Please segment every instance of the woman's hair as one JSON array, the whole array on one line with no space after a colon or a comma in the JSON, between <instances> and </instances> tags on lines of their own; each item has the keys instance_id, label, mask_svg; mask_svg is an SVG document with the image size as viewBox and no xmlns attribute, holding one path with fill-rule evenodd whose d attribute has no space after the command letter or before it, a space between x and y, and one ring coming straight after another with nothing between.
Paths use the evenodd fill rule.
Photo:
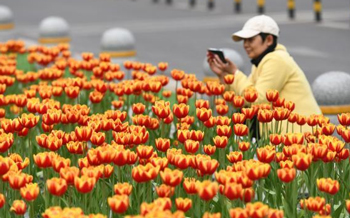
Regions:
<instances>
[{"instance_id":1,"label":"woman's hair","mask_svg":"<svg viewBox=\"0 0 350 218\"><path fill-rule=\"evenodd\" d=\"M273 49L275 49L277 45L277 36L271 34L263 33L258 34L261 36L263 42L265 41L268 35L271 35L273 38L273 43L270 47Z\"/></svg>"}]
</instances>

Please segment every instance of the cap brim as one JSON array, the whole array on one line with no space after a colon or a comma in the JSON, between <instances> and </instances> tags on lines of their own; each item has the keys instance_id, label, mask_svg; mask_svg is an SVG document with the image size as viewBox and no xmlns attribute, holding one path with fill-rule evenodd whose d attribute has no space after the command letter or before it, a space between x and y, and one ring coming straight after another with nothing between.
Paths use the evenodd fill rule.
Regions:
<instances>
[{"instance_id":1,"label":"cap brim","mask_svg":"<svg viewBox=\"0 0 350 218\"><path fill-rule=\"evenodd\" d=\"M237 32L232 35L232 39L237 42L238 41L242 41L240 40L245 39L253 37L259 34L261 32L254 30L241 30Z\"/></svg>"}]
</instances>

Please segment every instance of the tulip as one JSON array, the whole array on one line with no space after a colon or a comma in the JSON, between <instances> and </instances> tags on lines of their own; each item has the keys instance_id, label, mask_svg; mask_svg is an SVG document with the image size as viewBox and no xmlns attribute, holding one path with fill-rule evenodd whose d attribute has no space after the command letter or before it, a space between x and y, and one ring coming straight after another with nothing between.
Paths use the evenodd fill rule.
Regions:
<instances>
[{"instance_id":1,"label":"tulip","mask_svg":"<svg viewBox=\"0 0 350 218\"><path fill-rule=\"evenodd\" d=\"M174 104L173 107L173 112L178 119L181 119L187 116L189 112L189 105L188 105L181 103L182 104L177 105L179 104Z\"/></svg>"},{"instance_id":2,"label":"tulip","mask_svg":"<svg viewBox=\"0 0 350 218\"><path fill-rule=\"evenodd\" d=\"M108 199L108 203L110 207L114 213L122 214L122 213L126 212L129 206L129 199L128 195L114 195L113 197L109 197Z\"/></svg>"},{"instance_id":3,"label":"tulip","mask_svg":"<svg viewBox=\"0 0 350 218\"><path fill-rule=\"evenodd\" d=\"M232 118L233 123L238 124L243 124L245 122L246 116L245 114L241 113L233 113Z\"/></svg>"},{"instance_id":4,"label":"tulip","mask_svg":"<svg viewBox=\"0 0 350 218\"><path fill-rule=\"evenodd\" d=\"M114 185L114 193L117 195L128 195L128 197L131 193L133 186L131 184L127 183L118 183Z\"/></svg>"},{"instance_id":5,"label":"tulip","mask_svg":"<svg viewBox=\"0 0 350 218\"><path fill-rule=\"evenodd\" d=\"M208 100L198 99L200 100L196 100L195 105L196 108L202 108L209 109L209 102Z\"/></svg>"},{"instance_id":6,"label":"tulip","mask_svg":"<svg viewBox=\"0 0 350 218\"><path fill-rule=\"evenodd\" d=\"M297 153L297 154L292 156L292 159L296 168L299 170L304 171L309 167L312 161L312 155L310 154L301 153Z\"/></svg>"},{"instance_id":7,"label":"tulip","mask_svg":"<svg viewBox=\"0 0 350 218\"><path fill-rule=\"evenodd\" d=\"M243 157L243 156L242 152L234 151L236 152L231 152L227 155L226 156L228 160L232 163L236 163L237 162L242 161Z\"/></svg>"},{"instance_id":8,"label":"tulip","mask_svg":"<svg viewBox=\"0 0 350 218\"><path fill-rule=\"evenodd\" d=\"M244 92L244 97L246 101L251 103L255 102L258 97L258 93L256 89L252 87L247 88Z\"/></svg>"},{"instance_id":9,"label":"tulip","mask_svg":"<svg viewBox=\"0 0 350 218\"><path fill-rule=\"evenodd\" d=\"M234 96L234 98L233 103L234 107L239 108L243 107L244 103L244 98L241 96Z\"/></svg>"},{"instance_id":10,"label":"tulip","mask_svg":"<svg viewBox=\"0 0 350 218\"><path fill-rule=\"evenodd\" d=\"M67 188L67 184L66 180L59 178L51 178L53 179L48 179L46 182L47 188L49 192L53 195L57 196L61 196L66 192Z\"/></svg>"},{"instance_id":11,"label":"tulip","mask_svg":"<svg viewBox=\"0 0 350 218\"><path fill-rule=\"evenodd\" d=\"M199 142L197 141L190 140L186 140L184 144L184 147L187 152L192 154L196 153L199 147Z\"/></svg>"},{"instance_id":12,"label":"tulip","mask_svg":"<svg viewBox=\"0 0 350 218\"><path fill-rule=\"evenodd\" d=\"M240 151L244 152L248 150L249 150L250 146L250 142L239 142L238 146Z\"/></svg>"},{"instance_id":13,"label":"tulip","mask_svg":"<svg viewBox=\"0 0 350 218\"><path fill-rule=\"evenodd\" d=\"M10 209L10 211L15 213L17 215L24 215L26 213L27 207L27 206L23 200L15 200L12 205Z\"/></svg>"},{"instance_id":14,"label":"tulip","mask_svg":"<svg viewBox=\"0 0 350 218\"><path fill-rule=\"evenodd\" d=\"M174 187L163 184L161 185L160 186L155 188L156 190L157 195L161 198L165 198L165 197L169 198L173 196L174 194L175 189Z\"/></svg>"},{"instance_id":15,"label":"tulip","mask_svg":"<svg viewBox=\"0 0 350 218\"><path fill-rule=\"evenodd\" d=\"M277 172L278 177L281 181L285 183L289 183L289 182L293 181L296 175L296 170L293 168L281 168L283 169L278 169Z\"/></svg>"},{"instance_id":16,"label":"tulip","mask_svg":"<svg viewBox=\"0 0 350 218\"><path fill-rule=\"evenodd\" d=\"M277 101L278 97L279 99L279 94L278 90L276 90L268 89L266 93L266 98L269 102L273 102Z\"/></svg>"},{"instance_id":17,"label":"tulip","mask_svg":"<svg viewBox=\"0 0 350 218\"><path fill-rule=\"evenodd\" d=\"M204 149L203 147L205 153L208 155L213 155L214 154L216 150L216 146L208 145L204 145Z\"/></svg>"},{"instance_id":18,"label":"tulip","mask_svg":"<svg viewBox=\"0 0 350 218\"><path fill-rule=\"evenodd\" d=\"M225 136L217 136L213 138L214 144L217 148L225 148L227 146L228 142L228 138Z\"/></svg>"},{"instance_id":19,"label":"tulip","mask_svg":"<svg viewBox=\"0 0 350 218\"><path fill-rule=\"evenodd\" d=\"M197 108L196 111L197 118L201 121L204 122L208 120L209 120L209 119L212 115L212 110L210 109L201 108Z\"/></svg>"},{"instance_id":20,"label":"tulip","mask_svg":"<svg viewBox=\"0 0 350 218\"><path fill-rule=\"evenodd\" d=\"M6 201L5 196L4 195L0 193L0 209L5 205Z\"/></svg>"},{"instance_id":21,"label":"tulip","mask_svg":"<svg viewBox=\"0 0 350 218\"><path fill-rule=\"evenodd\" d=\"M235 124L234 127L234 131L235 135L240 136L244 136L248 134L249 129L246 125L242 124Z\"/></svg>"},{"instance_id":22,"label":"tulip","mask_svg":"<svg viewBox=\"0 0 350 218\"><path fill-rule=\"evenodd\" d=\"M234 208L229 210L230 218L248 218L248 214L246 210L242 208Z\"/></svg>"},{"instance_id":23,"label":"tulip","mask_svg":"<svg viewBox=\"0 0 350 218\"><path fill-rule=\"evenodd\" d=\"M166 170L160 172L160 175L163 182L165 184L172 187L175 187L181 183L183 176L183 172L179 170L172 170L168 168L164 169Z\"/></svg>"},{"instance_id":24,"label":"tulip","mask_svg":"<svg viewBox=\"0 0 350 218\"><path fill-rule=\"evenodd\" d=\"M218 189L218 183L216 182L212 182L208 180L206 180L202 182L196 181L197 190L199 197L204 200L207 201L211 200L217 193Z\"/></svg>"},{"instance_id":25,"label":"tulip","mask_svg":"<svg viewBox=\"0 0 350 218\"><path fill-rule=\"evenodd\" d=\"M269 210L268 206L260 202L255 202L257 203L249 203L246 205L246 209L249 217L259 218L263 218L267 216L268 214L268 210Z\"/></svg>"},{"instance_id":26,"label":"tulip","mask_svg":"<svg viewBox=\"0 0 350 218\"><path fill-rule=\"evenodd\" d=\"M183 212L187 212L192 206L192 200L188 198L176 198L175 200L175 204L177 209L183 211Z\"/></svg>"},{"instance_id":27,"label":"tulip","mask_svg":"<svg viewBox=\"0 0 350 218\"><path fill-rule=\"evenodd\" d=\"M132 177L135 181L140 183L145 182L152 180L156 178L159 172L160 168L159 166L155 167L150 163L148 163L144 166L142 165L139 165L133 168L132 171Z\"/></svg>"},{"instance_id":28,"label":"tulip","mask_svg":"<svg viewBox=\"0 0 350 218\"><path fill-rule=\"evenodd\" d=\"M317 186L320 191L325 192L329 194L334 195L339 191L340 186L338 181L337 180L333 180L330 178L320 178L322 179L317 179Z\"/></svg>"},{"instance_id":29,"label":"tulip","mask_svg":"<svg viewBox=\"0 0 350 218\"><path fill-rule=\"evenodd\" d=\"M349 126L350 124L350 113L341 113L343 114L338 114L337 117L340 124L344 126Z\"/></svg>"},{"instance_id":30,"label":"tulip","mask_svg":"<svg viewBox=\"0 0 350 218\"><path fill-rule=\"evenodd\" d=\"M235 92L233 91L226 91L223 93L223 97L226 102L233 102L234 96L235 96Z\"/></svg>"},{"instance_id":31,"label":"tulip","mask_svg":"<svg viewBox=\"0 0 350 218\"><path fill-rule=\"evenodd\" d=\"M266 147L257 148L257 156L259 160L260 161L264 163L269 163L273 161L275 157L275 147L273 146L264 146Z\"/></svg>"},{"instance_id":32,"label":"tulip","mask_svg":"<svg viewBox=\"0 0 350 218\"><path fill-rule=\"evenodd\" d=\"M196 179L194 178L185 178L183 183L183 187L187 194L196 194L197 192L197 186Z\"/></svg>"},{"instance_id":33,"label":"tulip","mask_svg":"<svg viewBox=\"0 0 350 218\"><path fill-rule=\"evenodd\" d=\"M171 71L171 75L174 80L179 81L183 79L185 75L185 72L180 70L174 69Z\"/></svg>"},{"instance_id":34,"label":"tulip","mask_svg":"<svg viewBox=\"0 0 350 218\"><path fill-rule=\"evenodd\" d=\"M80 177L75 177L74 181L74 185L78 192L85 194L91 191L94 187L96 183L96 178L92 177L89 177L84 175L79 178Z\"/></svg>"}]
</instances>

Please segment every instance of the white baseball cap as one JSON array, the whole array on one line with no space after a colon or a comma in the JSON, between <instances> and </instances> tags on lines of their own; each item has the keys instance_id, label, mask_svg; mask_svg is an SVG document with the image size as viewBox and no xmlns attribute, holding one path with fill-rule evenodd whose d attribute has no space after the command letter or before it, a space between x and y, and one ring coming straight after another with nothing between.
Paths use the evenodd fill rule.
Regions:
<instances>
[{"instance_id":1,"label":"white baseball cap","mask_svg":"<svg viewBox=\"0 0 350 218\"><path fill-rule=\"evenodd\" d=\"M255 36L261 33L265 33L274 35L278 37L279 35L279 28L277 24L271 17L264 15L260 15L251 18L244 24L243 29L233 34L232 37L234 41L241 41L239 40L250 38Z\"/></svg>"}]
</instances>

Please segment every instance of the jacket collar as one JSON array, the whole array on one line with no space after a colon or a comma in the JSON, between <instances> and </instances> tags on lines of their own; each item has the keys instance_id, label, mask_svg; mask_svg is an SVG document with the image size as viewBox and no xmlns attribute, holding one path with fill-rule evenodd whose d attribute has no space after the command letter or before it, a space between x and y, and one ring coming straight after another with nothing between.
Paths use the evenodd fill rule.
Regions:
<instances>
[{"instance_id":1,"label":"jacket collar","mask_svg":"<svg viewBox=\"0 0 350 218\"><path fill-rule=\"evenodd\" d=\"M267 48L261 55L256 58L251 60L252 65L253 63L257 68L258 66L261 61L265 56L266 55L269 53L274 51L275 49L271 46Z\"/></svg>"}]
</instances>

